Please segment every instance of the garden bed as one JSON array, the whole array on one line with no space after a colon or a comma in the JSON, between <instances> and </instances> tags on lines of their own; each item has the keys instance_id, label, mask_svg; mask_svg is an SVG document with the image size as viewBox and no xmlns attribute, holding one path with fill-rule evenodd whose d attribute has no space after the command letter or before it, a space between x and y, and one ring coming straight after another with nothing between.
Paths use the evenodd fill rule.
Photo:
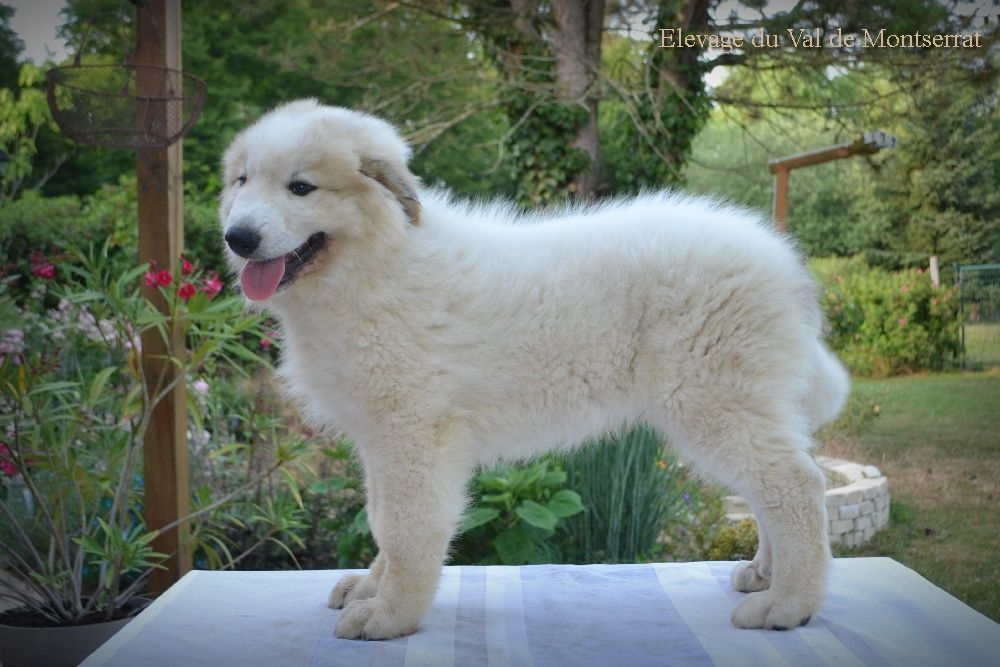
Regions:
<instances>
[{"instance_id":1,"label":"garden bed","mask_svg":"<svg viewBox=\"0 0 1000 667\"><path fill-rule=\"evenodd\" d=\"M856 546L867 543L874 535L888 524L890 499L887 479L877 467L818 455L816 460L826 474L828 488L825 494L828 519L827 526L831 544L843 546ZM724 497L726 519L733 522L739 522L752 517L746 501L736 494Z\"/></svg>"}]
</instances>

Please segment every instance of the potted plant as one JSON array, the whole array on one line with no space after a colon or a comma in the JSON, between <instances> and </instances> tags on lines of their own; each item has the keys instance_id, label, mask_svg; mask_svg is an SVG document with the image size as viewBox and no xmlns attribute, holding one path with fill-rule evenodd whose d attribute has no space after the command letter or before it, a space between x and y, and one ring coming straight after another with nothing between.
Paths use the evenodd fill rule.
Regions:
<instances>
[{"instance_id":1,"label":"potted plant","mask_svg":"<svg viewBox=\"0 0 1000 667\"><path fill-rule=\"evenodd\" d=\"M32 262L32 287L19 306L0 290L0 600L8 609L0 613L0 663L8 666L77 664L147 604L140 596L148 573L167 556L154 550L151 543L162 530L150 531L143 522L141 456L153 409L174 386L169 374L149 379L139 357L143 333L158 332L165 337L170 326L183 326L187 347L180 356L169 361L180 371L172 377L235 360L266 363L243 343L262 337L260 317L244 311L240 297L217 295L222 286L214 274L199 271L186 262L174 272L144 265L122 273L107 256L107 247L97 253L78 253L55 265L38 256ZM142 281L158 289L170 307L164 315L138 292ZM186 520L199 518L232 497L235 493L200 508ZM42 648L41 655L29 655L31 648Z\"/></svg>"}]
</instances>

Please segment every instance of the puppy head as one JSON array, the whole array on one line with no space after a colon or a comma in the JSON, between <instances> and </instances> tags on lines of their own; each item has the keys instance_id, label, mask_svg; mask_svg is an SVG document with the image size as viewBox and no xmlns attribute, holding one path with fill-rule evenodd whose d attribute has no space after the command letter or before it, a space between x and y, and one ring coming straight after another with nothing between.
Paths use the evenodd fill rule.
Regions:
<instances>
[{"instance_id":1,"label":"puppy head","mask_svg":"<svg viewBox=\"0 0 1000 667\"><path fill-rule=\"evenodd\" d=\"M271 299L313 278L334 260L333 247L349 253L351 244L364 239L376 239L420 222L420 206L416 192L419 183L406 166L411 151L392 126L372 116L303 99L272 110L235 138L224 155L224 184L219 211L229 264L240 276L245 295L256 302Z\"/></svg>"}]
</instances>

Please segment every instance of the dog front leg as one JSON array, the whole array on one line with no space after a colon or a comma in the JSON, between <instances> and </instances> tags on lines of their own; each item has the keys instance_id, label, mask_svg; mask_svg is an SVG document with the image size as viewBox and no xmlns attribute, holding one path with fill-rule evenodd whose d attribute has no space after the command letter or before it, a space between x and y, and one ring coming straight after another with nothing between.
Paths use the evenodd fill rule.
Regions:
<instances>
[{"instance_id":1,"label":"dog front leg","mask_svg":"<svg viewBox=\"0 0 1000 667\"><path fill-rule=\"evenodd\" d=\"M340 579L331 591L328 600L328 607L335 609L340 609L353 600L369 598L376 596L378 583L385 569L385 559L380 551L369 567L368 573L361 575L348 575ZM367 508L368 524L373 527L376 521L377 511L375 501L378 496L375 486L375 482L366 465L365 488L368 497Z\"/></svg>"},{"instance_id":2,"label":"dog front leg","mask_svg":"<svg viewBox=\"0 0 1000 667\"><path fill-rule=\"evenodd\" d=\"M336 623L335 635L342 638L386 639L413 633L432 603L449 542L464 506L464 493L470 467L457 463L444 446L434 447L426 440L419 444L393 447L384 460L371 462L370 474L375 478L370 490L378 493L373 529L380 551L378 559L382 570L374 597L348 601Z\"/></svg>"}]
</instances>

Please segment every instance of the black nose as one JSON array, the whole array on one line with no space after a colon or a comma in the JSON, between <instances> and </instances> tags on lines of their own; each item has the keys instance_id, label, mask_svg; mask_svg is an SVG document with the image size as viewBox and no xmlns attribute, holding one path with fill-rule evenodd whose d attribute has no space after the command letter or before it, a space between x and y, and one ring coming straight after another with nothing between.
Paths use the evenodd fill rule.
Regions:
<instances>
[{"instance_id":1,"label":"black nose","mask_svg":"<svg viewBox=\"0 0 1000 667\"><path fill-rule=\"evenodd\" d=\"M238 255L245 258L251 255L258 247L261 239L258 233L244 226L236 226L227 231L225 235L225 240L231 249Z\"/></svg>"}]
</instances>

